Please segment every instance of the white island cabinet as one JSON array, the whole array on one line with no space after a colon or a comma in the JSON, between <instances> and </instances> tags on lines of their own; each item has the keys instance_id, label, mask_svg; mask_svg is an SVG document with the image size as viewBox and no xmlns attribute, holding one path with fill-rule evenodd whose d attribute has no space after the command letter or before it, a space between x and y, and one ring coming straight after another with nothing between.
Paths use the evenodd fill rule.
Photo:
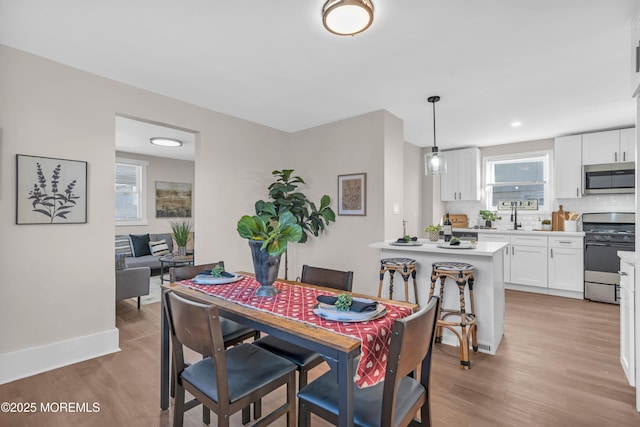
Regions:
<instances>
[{"instance_id":1,"label":"white island cabinet","mask_svg":"<svg viewBox=\"0 0 640 427\"><path fill-rule=\"evenodd\" d=\"M505 293L504 288L504 250L506 242L478 242L474 248L466 249L457 249L439 248L436 243L420 239L421 246L395 246L387 242L370 243L369 247L380 249L380 258L392 258L403 257L415 259L417 263L418 302L421 307L427 304L431 282L432 263L445 261L464 262L473 265L475 279L474 292L478 330L477 335L480 352L495 354L504 332ZM446 282L444 308L459 309L458 287L451 281ZM459 346L459 341L451 331L443 328L443 343L455 346ZM402 276L396 275L394 279L394 298L403 299ZM389 276L387 272L384 279L383 296L388 296L388 282ZM469 304L468 287L465 292L467 305ZM412 292L409 293L412 302Z\"/></svg>"}]
</instances>

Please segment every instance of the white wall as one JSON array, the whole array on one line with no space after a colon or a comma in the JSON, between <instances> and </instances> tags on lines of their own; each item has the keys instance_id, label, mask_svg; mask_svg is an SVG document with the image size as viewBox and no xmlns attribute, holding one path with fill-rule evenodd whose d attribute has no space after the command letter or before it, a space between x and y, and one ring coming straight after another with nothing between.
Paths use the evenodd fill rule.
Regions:
<instances>
[{"instance_id":1,"label":"white wall","mask_svg":"<svg viewBox=\"0 0 640 427\"><path fill-rule=\"evenodd\" d=\"M282 132L118 83L4 46L0 46L2 73L0 80L0 126L2 131L0 172L0 233L5 243L0 250L0 270L3 275L3 294L0 302L0 383L58 366L118 350L118 341L114 312L115 278L113 265L114 207L113 179L115 156L115 115L119 114L159 122L197 132L195 178L197 185L195 216L198 220L196 246L197 262L225 258L232 268L251 268L247 243L236 235L235 225L240 215L253 211L251 200L261 197L264 185L270 178L270 171L282 162L281 156L289 135ZM16 153L88 161L88 224L38 225L15 225L15 157Z\"/></svg>"},{"instance_id":2,"label":"white wall","mask_svg":"<svg viewBox=\"0 0 640 427\"><path fill-rule=\"evenodd\" d=\"M403 236L403 231L402 222L406 214L404 204L404 192L403 188L404 176L403 168L404 166L404 155L403 128L402 121L389 113L386 113L384 117L384 213L385 216L384 235L385 240L396 239Z\"/></svg>"},{"instance_id":3,"label":"white wall","mask_svg":"<svg viewBox=\"0 0 640 427\"><path fill-rule=\"evenodd\" d=\"M379 269L379 251L367 247L369 243L383 240L385 235L384 190L385 182L384 173L385 117L388 113L382 110L294 133L291 137L286 161L289 169L295 169L295 173L305 179L307 185L299 189L317 204L324 193L332 198L332 209L337 213L337 175L367 173L366 216L352 216L336 215L336 223L331 223L324 233L317 238L311 238L306 244L290 244L289 277L299 276L303 264L307 264L329 268L354 271L354 291L369 294L377 294L377 273Z\"/></svg>"},{"instance_id":4,"label":"white wall","mask_svg":"<svg viewBox=\"0 0 640 427\"><path fill-rule=\"evenodd\" d=\"M404 193L403 197L404 203L404 218L407 222L406 227L408 235L420 237L424 235L423 231L426 226L423 222L422 208L423 180L424 176L422 154L422 149L409 143L404 143L404 163L403 167L404 175L403 179L404 185Z\"/></svg>"}]
</instances>

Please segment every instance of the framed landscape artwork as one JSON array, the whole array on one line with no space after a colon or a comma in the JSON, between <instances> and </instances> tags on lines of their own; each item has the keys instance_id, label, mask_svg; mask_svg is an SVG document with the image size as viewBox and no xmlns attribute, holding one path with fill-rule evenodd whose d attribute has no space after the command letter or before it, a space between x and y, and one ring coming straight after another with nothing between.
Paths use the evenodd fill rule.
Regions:
<instances>
[{"instance_id":1,"label":"framed landscape artwork","mask_svg":"<svg viewBox=\"0 0 640 427\"><path fill-rule=\"evenodd\" d=\"M359 174L339 175L338 178L338 215L358 215L362 216L366 215L366 173L357 173Z\"/></svg>"},{"instance_id":2,"label":"framed landscape artwork","mask_svg":"<svg viewBox=\"0 0 640 427\"><path fill-rule=\"evenodd\" d=\"M156 218L185 218L192 217L192 183L180 183L156 181Z\"/></svg>"},{"instance_id":3,"label":"framed landscape artwork","mask_svg":"<svg viewBox=\"0 0 640 427\"><path fill-rule=\"evenodd\" d=\"M16 224L75 224L87 222L87 162L17 154L16 159Z\"/></svg>"}]
</instances>

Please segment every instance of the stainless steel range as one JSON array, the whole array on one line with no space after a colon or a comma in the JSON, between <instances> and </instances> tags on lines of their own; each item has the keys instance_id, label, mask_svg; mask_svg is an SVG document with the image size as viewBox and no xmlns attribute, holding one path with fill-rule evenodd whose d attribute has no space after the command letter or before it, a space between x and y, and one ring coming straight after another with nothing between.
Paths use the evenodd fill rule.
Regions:
<instances>
[{"instance_id":1,"label":"stainless steel range","mask_svg":"<svg viewBox=\"0 0 640 427\"><path fill-rule=\"evenodd\" d=\"M611 213L591 213L583 214L582 218L585 235L584 261L585 273L584 277L585 281L584 296L588 300L619 304L619 259L616 251L635 251L635 213L625 213L613 212Z\"/></svg>"}]
</instances>

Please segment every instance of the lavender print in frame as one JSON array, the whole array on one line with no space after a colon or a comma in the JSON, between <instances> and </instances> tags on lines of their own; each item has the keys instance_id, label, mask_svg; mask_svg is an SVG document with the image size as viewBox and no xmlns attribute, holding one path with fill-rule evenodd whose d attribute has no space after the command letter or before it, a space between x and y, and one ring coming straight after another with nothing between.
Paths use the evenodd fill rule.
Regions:
<instances>
[{"instance_id":1,"label":"lavender print in frame","mask_svg":"<svg viewBox=\"0 0 640 427\"><path fill-rule=\"evenodd\" d=\"M17 180L16 203L16 224L64 224L87 223L87 162L25 155L16 155Z\"/></svg>"}]
</instances>

